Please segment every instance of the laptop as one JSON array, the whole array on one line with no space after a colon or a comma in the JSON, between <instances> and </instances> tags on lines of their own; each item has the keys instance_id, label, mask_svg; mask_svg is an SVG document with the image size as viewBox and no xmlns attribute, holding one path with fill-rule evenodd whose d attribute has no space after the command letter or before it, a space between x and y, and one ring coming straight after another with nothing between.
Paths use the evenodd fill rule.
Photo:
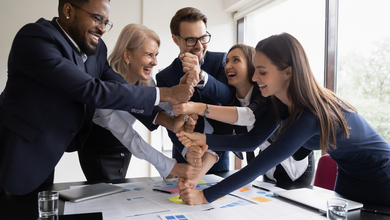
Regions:
<instances>
[{"instance_id":1,"label":"laptop","mask_svg":"<svg viewBox=\"0 0 390 220\"><path fill-rule=\"evenodd\" d=\"M116 193L121 192L126 190L125 188L105 183L97 183L99 184L94 184L83 187L76 188L58 191L59 195L61 199L73 202L78 202L87 200Z\"/></svg>"},{"instance_id":2,"label":"laptop","mask_svg":"<svg viewBox=\"0 0 390 220\"><path fill-rule=\"evenodd\" d=\"M370 204L364 204L363 208L361 208L362 211L371 212L379 214L390 215L390 203L389 206L372 205Z\"/></svg>"},{"instance_id":3,"label":"laptop","mask_svg":"<svg viewBox=\"0 0 390 220\"><path fill-rule=\"evenodd\" d=\"M332 191L328 194L324 192L319 191L306 188L301 188L299 189L288 190L286 191L274 192L274 195L287 200L295 202L314 209L318 210L319 212L326 213L327 211L327 199L334 197L334 198L341 197ZM346 199L348 202L348 211L359 209L364 205L361 203Z\"/></svg>"}]
</instances>

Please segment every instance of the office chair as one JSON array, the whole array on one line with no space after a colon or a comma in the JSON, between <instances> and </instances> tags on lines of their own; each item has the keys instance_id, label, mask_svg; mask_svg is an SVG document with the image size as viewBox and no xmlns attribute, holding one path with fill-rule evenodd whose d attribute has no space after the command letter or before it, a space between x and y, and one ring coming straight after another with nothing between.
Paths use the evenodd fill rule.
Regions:
<instances>
[{"instance_id":1,"label":"office chair","mask_svg":"<svg viewBox=\"0 0 390 220\"><path fill-rule=\"evenodd\" d=\"M316 186L330 190L334 190L334 187L337 174L337 163L328 155L330 154L326 154L322 156L321 157L318 162L316 174L315 175L314 186Z\"/></svg>"}]
</instances>

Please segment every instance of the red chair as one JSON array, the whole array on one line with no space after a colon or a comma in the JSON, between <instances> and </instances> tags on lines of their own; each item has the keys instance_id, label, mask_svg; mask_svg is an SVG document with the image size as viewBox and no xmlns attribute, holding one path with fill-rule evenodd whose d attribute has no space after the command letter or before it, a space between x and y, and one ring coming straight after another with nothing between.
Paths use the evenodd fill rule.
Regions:
<instances>
[{"instance_id":1,"label":"red chair","mask_svg":"<svg viewBox=\"0 0 390 220\"><path fill-rule=\"evenodd\" d=\"M322 156L321 157L318 162L316 174L315 175L314 186L316 186L330 190L334 190L334 187L337 174L337 163L328 155L330 154L326 154Z\"/></svg>"}]
</instances>

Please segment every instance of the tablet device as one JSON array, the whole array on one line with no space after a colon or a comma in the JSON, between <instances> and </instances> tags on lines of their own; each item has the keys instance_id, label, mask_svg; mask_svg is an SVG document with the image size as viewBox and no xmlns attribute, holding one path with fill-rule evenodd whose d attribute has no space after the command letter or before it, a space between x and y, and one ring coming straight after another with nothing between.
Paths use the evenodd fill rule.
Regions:
<instances>
[{"instance_id":1,"label":"tablet device","mask_svg":"<svg viewBox=\"0 0 390 220\"><path fill-rule=\"evenodd\" d=\"M274 192L274 195L287 200L292 201L311 208L318 210L319 212L326 213L327 211L327 199L341 197L336 195L334 192L328 194L323 192L306 188L301 188L299 189L288 190L286 191ZM363 207L364 204L347 199L348 203L348 211L354 210Z\"/></svg>"},{"instance_id":2,"label":"tablet device","mask_svg":"<svg viewBox=\"0 0 390 220\"><path fill-rule=\"evenodd\" d=\"M97 183L99 184L88 185L88 186L70 189L58 191L59 195L61 199L73 202L78 202L82 201L99 197L108 195L124 191L126 190L125 188L105 183Z\"/></svg>"}]
</instances>

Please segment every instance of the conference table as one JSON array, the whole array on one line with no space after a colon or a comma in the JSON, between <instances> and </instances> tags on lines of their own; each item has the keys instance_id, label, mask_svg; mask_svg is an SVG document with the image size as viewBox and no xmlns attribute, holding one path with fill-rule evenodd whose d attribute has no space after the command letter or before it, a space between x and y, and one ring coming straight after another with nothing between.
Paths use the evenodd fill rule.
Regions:
<instances>
[{"instance_id":1,"label":"conference table","mask_svg":"<svg viewBox=\"0 0 390 220\"><path fill-rule=\"evenodd\" d=\"M26 195L18 196L12 195L4 191L0 192L0 220L35 220L40 219L38 216L38 203L37 196L38 192L46 190L58 191L71 188L69 187L71 186L91 184L91 183L80 181L82 182L76 182L56 183L48 185L43 185L34 191ZM388 215L379 214L357 210L353 210L348 213L348 220L389 220L390 216ZM144 177L140 178L130 178L123 180L114 180L107 182L116 184L119 183L140 182L161 181L161 177ZM296 184L294 185L281 185L276 184L277 187L283 188L289 190L289 189L304 188L310 188L314 190L321 190L321 188L309 185ZM64 209L65 202L63 200L59 200L59 220L61 220ZM237 171L227 171L229 172L215 173L219 176L225 178ZM268 181L261 178L256 179L258 180L266 182Z\"/></svg>"}]
</instances>

